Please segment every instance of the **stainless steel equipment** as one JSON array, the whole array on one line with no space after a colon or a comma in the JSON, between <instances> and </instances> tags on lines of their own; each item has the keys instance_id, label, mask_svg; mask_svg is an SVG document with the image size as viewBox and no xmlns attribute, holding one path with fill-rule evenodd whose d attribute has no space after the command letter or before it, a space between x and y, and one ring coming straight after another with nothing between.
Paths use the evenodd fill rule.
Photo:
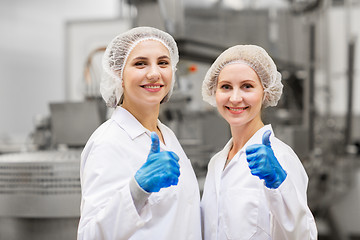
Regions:
<instances>
[{"instance_id":1,"label":"stainless steel equipment","mask_svg":"<svg viewBox=\"0 0 360 240\"><path fill-rule=\"evenodd\" d=\"M46 239L76 239L77 224L80 216L80 201L81 197L79 168L80 150L74 150L54 151L42 151L23 153L19 153L0 155L0 239L35 239L39 240Z\"/></svg>"},{"instance_id":2,"label":"stainless steel equipment","mask_svg":"<svg viewBox=\"0 0 360 240\"><path fill-rule=\"evenodd\" d=\"M83 147L93 131L105 120L105 104L97 98L81 102L50 103L50 109L51 115L49 124L42 124L36 127L35 132L31 134L33 144L42 143L31 151L0 155L0 239L9 239L18 240L27 239L32 240L59 239L76 239L77 228L80 215L81 190L80 185L80 155Z\"/></svg>"},{"instance_id":3,"label":"stainless steel equipment","mask_svg":"<svg viewBox=\"0 0 360 240\"><path fill-rule=\"evenodd\" d=\"M79 102L72 102L50 103L51 121L52 140L54 146L61 144L72 147L84 147L91 134L104 120L105 122L106 108L105 103L100 99L95 99Z\"/></svg>"}]
</instances>

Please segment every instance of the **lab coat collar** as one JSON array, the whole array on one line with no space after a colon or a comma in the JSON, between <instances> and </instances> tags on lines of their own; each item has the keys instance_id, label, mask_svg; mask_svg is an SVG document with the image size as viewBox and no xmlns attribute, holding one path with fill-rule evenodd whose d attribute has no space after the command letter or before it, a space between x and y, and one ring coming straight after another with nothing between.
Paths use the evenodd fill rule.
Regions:
<instances>
[{"instance_id":1,"label":"lab coat collar","mask_svg":"<svg viewBox=\"0 0 360 240\"><path fill-rule=\"evenodd\" d=\"M150 131L143 126L132 114L125 109L119 106L114 111L111 117L114 121L118 123L120 127L124 129L131 138L133 140L137 137L147 132L150 136Z\"/></svg>"},{"instance_id":2,"label":"lab coat collar","mask_svg":"<svg viewBox=\"0 0 360 240\"><path fill-rule=\"evenodd\" d=\"M125 109L119 106L114 111L111 117L123 130L127 133L132 140L142 135L143 134L147 134L150 138L151 132L151 131L146 128L129 112ZM161 123L159 119L157 119L157 125L159 128L163 136L165 143L168 143L167 139L168 139L166 127L165 125ZM165 145L161 140L160 143L160 149L167 150L168 150L167 145Z\"/></svg>"},{"instance_id":3,"label":"lab coat collar","mask_svg":"<svg viewBox=\"0 0 360 240\"><path fill-rule=\"evenodd\" d=\"M272 128L271 124L269 124L264 126L255 133L246 143L240 151L245 151L246 148L251 145L256 144L262 144L262 137L265 131L270 130L271 132L270 139L274 137L275 136ZM271 140L270 141L271 143Z\"/></svg>"},{"instance_id":4,"label":"lab coat collar","mask_svg":"<svg viewBox=\"0 0 360 240\"><path fill-rule=\"evenodd\" d=\"M225 146L219 153L215 162L215 168L214 166L215 172L215 180L216 194L218 198L219 196L220 186L221 182L221 178L225 163L229 152L233 144L233 139L231 138ZM267 125L266 125L257 131L247 142L239 152L244 152L247 146L249 146L253 144L262 144L262 138L263 134L266 130L270 130L271 132L270 139L274 137L274 133L271 124ZM241 156L237 152L236 156Z\"/></svg>"},{"instance_id":5,"label":"lab coat collar","mask_svg":"<svg viewBox=\"0 0 360 240\"><path fill-rule=\"evenodd\" d=\"M246 143L240 151L245 151L246 147L251 145L254 144L262 144L262 137L265 131L270 130L271 132L270 138L275 137L271 124L269 124L264 126L255 133ZM219 154L221 155L219 156L222 160L221 161L217 161L220 165L221 163L225 164L226 159L231 148L233 144L233 138L231 138L227 143L221 152Z\"/></svg>"}]
</instances>

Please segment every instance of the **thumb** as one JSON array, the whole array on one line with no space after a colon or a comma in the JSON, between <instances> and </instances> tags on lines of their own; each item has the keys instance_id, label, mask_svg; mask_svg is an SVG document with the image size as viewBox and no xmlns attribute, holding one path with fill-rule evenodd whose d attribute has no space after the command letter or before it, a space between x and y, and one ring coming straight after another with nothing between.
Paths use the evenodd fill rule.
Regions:
<instances>
[{"instance_id":1,"label":"thumb","mask_svg":"<svg viewBox=\"0 0 360 240\"><path fill-rule=\"evenodd\" d=\"M268 130L263 134L262 141L262 143L266 146L271 147L271 144L269 139L271 134L271 132L272 131Z\"/></svg>"},{"instance_id":2,"label":"thumb","mask_svg":"<svg viewBox=\"0 0 360 240\"><path fill-rule=\"evenodd\" d=\"M158 135L154 132L151 132L151 138L152 142L150 152L149 154L154 153L159 153L160 151L160 144Z\"/></svg>"}]
</instances>

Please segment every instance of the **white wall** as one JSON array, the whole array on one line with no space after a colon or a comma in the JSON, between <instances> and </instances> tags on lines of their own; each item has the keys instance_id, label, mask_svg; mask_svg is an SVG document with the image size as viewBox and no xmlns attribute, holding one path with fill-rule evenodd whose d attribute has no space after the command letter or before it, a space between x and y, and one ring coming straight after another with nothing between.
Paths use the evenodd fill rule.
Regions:
<instances>
[{"instance_id":1,"label":"white wall","mask_svg":"<svg viewBox=\"0 0 360 240\"><path fill-rule=\"evenodd\" d=\"M118 0L103 1L99 0L66 0L58 1L34 0L30 1L24 0L1 0L0 5L0 121L0 143L7 139L11 142L23 142L33 128L33 118L38 114L49 114L48 103L52 101L63 101L65 97L64 61L65 23L70 20L93 19L104 19L117 17L120 10Z\"/></svg>"}]
</instances>

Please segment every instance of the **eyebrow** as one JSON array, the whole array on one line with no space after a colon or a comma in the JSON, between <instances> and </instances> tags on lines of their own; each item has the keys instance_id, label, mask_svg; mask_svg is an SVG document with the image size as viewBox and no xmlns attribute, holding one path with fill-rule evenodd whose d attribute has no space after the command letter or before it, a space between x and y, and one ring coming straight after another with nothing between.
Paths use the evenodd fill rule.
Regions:
<instances>
[{"instance_id":1,"label":"eyebrow","mask_svg":"<svg viewBox=\"0 0 360 240\"><path fill-rule=\"evenodd\" d=\"M133 59L134 60L145 60L149 58L145 57L140 56ZM165 59L170 59L170 57L166 55L164 55L159 57L158 58L158 59L162 59L167 58Z\"/></svg>"},{"instance_id":2,"label":"eyebrow","mask_svg":"<svg viewBox=\"0 0 360 240\"><path fill-rule=\"evenodd\" d=\"M162 55L164 56L161 56L157 59L161 59L165 58L170 59L170 57L166 55Z\"/></svg>"},{"instance_id":3,"label":"eyebrow","mask_svg":"<svg viewBox=\"0 0 360 240\"><path fill-rule=\"evenodd\" d=\"M218 79L218 83L230 83L231 85L231 80L225 79L221 80L223 79ZM248 82L252 83L256 83L256 81L249 79L244 79L246 80L241 80L241 83L250 83Z\"/></svg>"},{"instance_id":4,"label":"eyebrow","mask_svg":"<svg viewBox=\"0 0 360 240\"><path fill-rule=\"evenodd\" d=\"M148 58L144 57L139 56L139 57L134 58L133 60L146 60Z\"/></svg>"}]
</instances>

